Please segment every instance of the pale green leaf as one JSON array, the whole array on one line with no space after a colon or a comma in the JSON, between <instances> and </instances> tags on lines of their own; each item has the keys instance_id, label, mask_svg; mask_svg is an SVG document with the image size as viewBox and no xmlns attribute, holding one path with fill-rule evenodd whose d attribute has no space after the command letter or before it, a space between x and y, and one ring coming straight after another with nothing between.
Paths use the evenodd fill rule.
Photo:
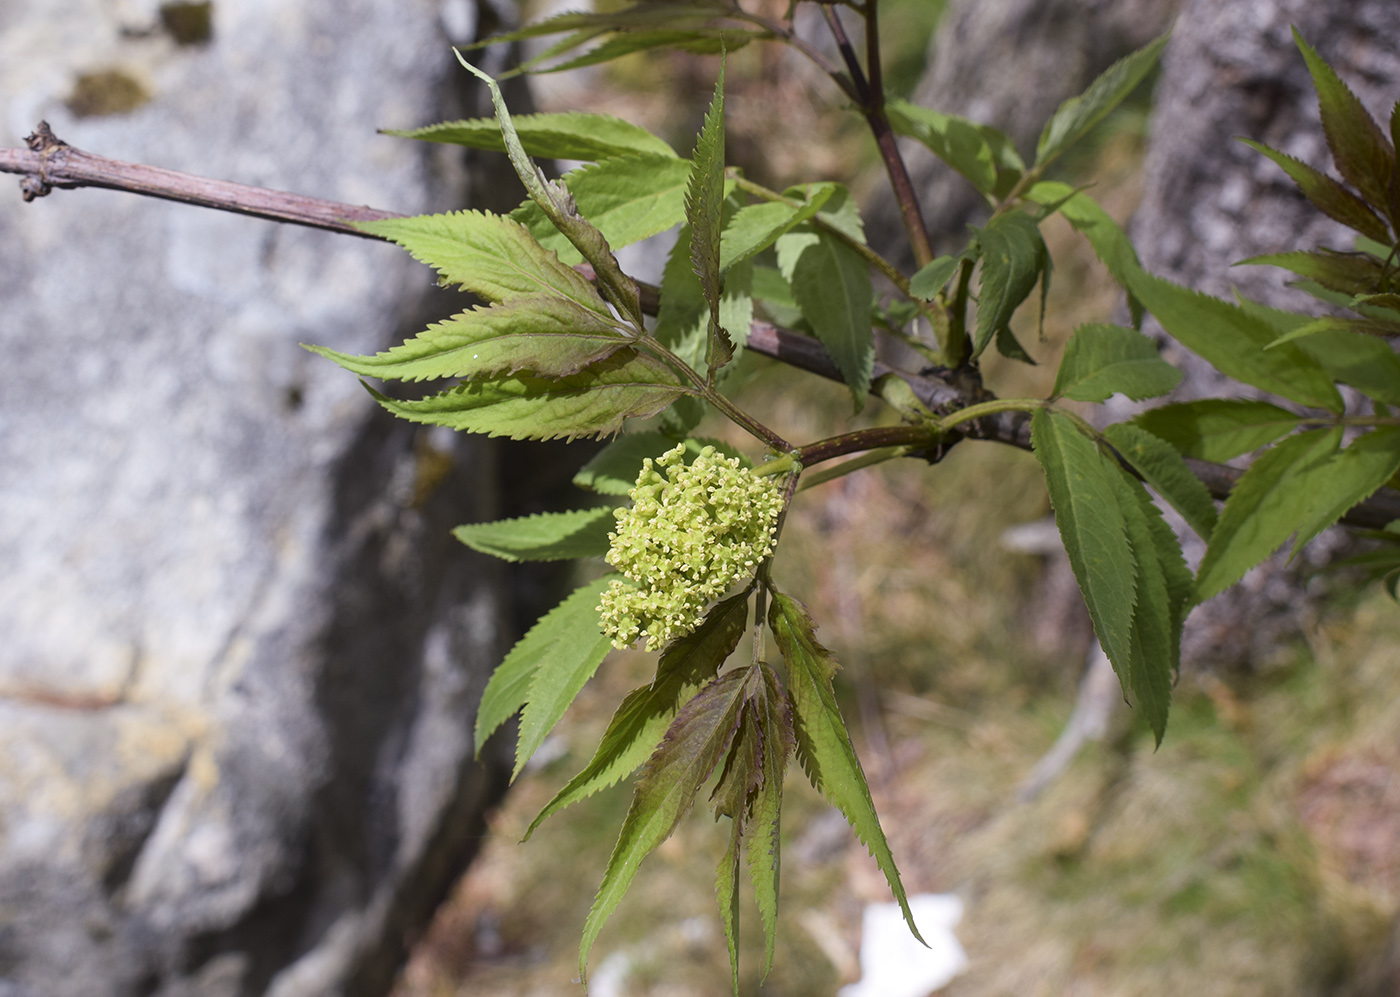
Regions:
<instances>
[{"instance_id":1,"label":"pale green leaf","mask_svg":"<svg viewBox=\"0 0 1400 997\"><path fill-rule=\"evenodd\" d=\"M1009 322L1016 309L1030 294L1048 263L1048 253L1035 221L1023 212L1014 211L993 217L985 229L974 229L981 248L980 287L977 314L977 332L974 340L973 357L979 356L992 341L993 336L1004 331L1009 335Z\"/></svg>"},{"instance_id":2,"label":"pale green leaf","mask_svg":"<svg viewBox=\"0 0 1400 997\"><path fill-rule=\"evenodd\" d=\"M322 347L306 347L361 376L412 381L445 378L478 378L524 371L546 377L571 375L627 345L626 331L608 312L585 308L568 299L550 295L530 295L471 309L436 324L399 346L371 357L348 355Z\"/></svg>"},{"instance_id":3,"label":"pale green leaf","mask_svg":"<svg viewBox=\"0 0 1400 997\"><path fill-rule=\"evenodd\" d=\"M445 392L420 400L396 400L371 389L371 393L387 410L410 421L440 425L454 429L516 439L552 439L617 433L626 418L641 418L655 414L690 389L662 362L628 347L574 375L552 379L523 374L466 382Z\"/></svg>"},{"instance_id":4,"label":"pale green leaf","mask_svg":"<svg viewBox=\"0 0 1400 997\"><path fill-rule=\"evenodd\" d=\"M838 232L855 243L866 244L866 238L858 204L845 186L838 184L829 199L820 207L816 221Z\"/></svg>"},{"instance_id":5,"label":"pale green leaf","mask_svg":"<svg viewBox=\"0 0 1400 997\"><path fill-rule=\"evenodd\" d=\"M537 514L525 517L458 526L453 532L457 539L472 549L509 561L549 561L602 556L609 550L609 532L616 526L612 506L587 509Z\"/></svg>"},{"instance_id":6,"label":"pale green leaf","mask_svg":"<svg viewBox=\"0 0 1400 997\"><path fill-rule=\"evenodd\" d=\"M817 641L811 620L803 607L793 600L774 591L768 619L786 666L796 754L812 785L840 811L878 863L913 935L923 941L915 924L897 868L877 816L863 772L835 698L832 681L838 665L831 653Z\"/></svg>"},{"instance_id":7,"label":"pale green leaf","mask_svg":"<svg viewBox=\"0 0 1400 997\"><path fill-rule=\"evenodd\" d=\"M1300 417L1276 405L1261 401L1233 399L1203 399L1163 406L1140 414L1133 422L1153 435L1166 441L1182 455L1220 463L1261 448L1290 432L1299 425Z\"/></svg>"},{"instance_id":8,"label":"pale green leaf","mask_svg":"<svg viewBox=\"0 0 1400 997\"><path fill-rule=\"evenodd\" d=\"M598 600L611 579L603 578L578 589L536 623L515 645L490 678L477 711L474 733L477 754L496 729L525 705L536 673L547 660L551 667L568 668L588 659L597 649L594 636L603 639L605 655L608 643L599 630Z\"/></svg>"},{"instance_id":9,"label":"pale green leaf","mask_svg":"<svg viewBox=\"0 0 1400 997\"><path fill-rule=\"evenodd\" d=\"M798 224L811 218L842 188L835 183L818 183L789 189L783 193L790 198L801 198L803 203L796 207L782 202L766 201L741 207L726 224L721 238L720 269L724 271L751 258L770 246L783 234Z\"/></svg>"},{"instance_id":10,"label":"pale green leaf","mask_svg":"<svg viewBox=\"0 0 1400 997\"><path fill-rule=\"evenodd\" d=\"M1127 422L1108 426L1103 433L1123 458L1184 518L1189 526L1203 539L1209 539L1217 518L1212 497L1198 477L1187 468L1179 452L1163 440L1133 423Z\"/></svg>"},{"instance_id":11,"label":"pale green leaf","mask_svg":"<svg viewBox=\"0 0 1400 997\"><path fill-rule=\"evenodd\" d=\"M639 153L675 157L675 152L667 143L640 126L610 115L598 113L566 112L516 115L513 120L523 148L531 157L591 161L595 161L629 153ZM498 123L493 117L447 122L411 130L386 130L386 134L426 141L504 152L505 146Z\"/></svg>"},{"instance_id":12,"label":"pale green leaf","mask_svg":"<svg viewBox=\"0 0 1400 997\"><path fill-rule=\"evenodd\" d=\"M719 305L719 324L725 331L736 349L746 345L754 316L752 285L754 267L751 259L740 262L731 267L725 277Z\"/></svg>"},{"instance_id":13,"label":"pale green leaf","mask_svg":"<svg viewBox=\"0 0 1400 997\"><path fill-rule=\"evenodd\" d=\"M966 257L966 253L955 256L948 255L936 258L916 272L910 280L910 293L915 297L925 300L931 300L941 293L948 282L958 270Z\"/></svg>"},{"instance_id":14,"label":"pale green leaf","mask_svg":"<svg viewBox=\"0 0 1400 997\"><path fill-rule=\"evenodd\" d=\"M1170 36L1164 34L1142 48L1117 61L1095 79L1082 94L1068 99L1057 109L1045 126L1037 144L1036 165L1042 168L1081 138L1129 95L1155 67Z\"/></svg>"},{"instance_id":15,"label":"pale green leaf","mask_svg":"<svg viewBox=\"0 0 1400 997\"><path fill-rule=\"evenodd\" d=\"M1181 380L1182 373L1160 358L1155 341L1134 330L1112 325L1086 324L1077 328L1066 347L1052 394L1082 401L1101 402L1118 392L1133 400L1141 400L1165 394L1174 389Z\"/></svg>"},{"instance_id":16,"label":"pale green leaf","mask_svg":"<svg viewBox=\"0 0 1400 997\"><path fill-rule=\"evenodd\" d=\"M679 708L716 674L746 631L747 595L739 595L713 606L697 629L671 643L663 650L653 682L628 694L614 714L590 763L563 787L532 821L525 835L527 839L548 816L627 777L653 753Z\"/></svg>"},{"instance_id":17,"label":"pale green leaf","mask_svg":"<svg viewBox=\"0 0 1400 997\"><path fill-rule=\"evenodd\" d=\"M871 324L872 287L868 264L861 256L835 237L804 224L786 233L777 240L777 254L780 267L803 314L835 363L851 391L858 409L869 389L874 364L874 345Z\"/></svg>"},{"instance_id":18,"label":"pale green leaf","mask_svg":"<svg viewBox=\"0 0 1400 997\"><path fill-rule=\"evenodd\" d=\"M723 755L737 729L748 669L736 669L714 679L684 706L671 725L637 785L632 802L585 925L580 948L580 976L586 976L587 957L596 938L634 878L643 858L669 837L694 802L694 798Z\"/></svg>"}]
</instances>

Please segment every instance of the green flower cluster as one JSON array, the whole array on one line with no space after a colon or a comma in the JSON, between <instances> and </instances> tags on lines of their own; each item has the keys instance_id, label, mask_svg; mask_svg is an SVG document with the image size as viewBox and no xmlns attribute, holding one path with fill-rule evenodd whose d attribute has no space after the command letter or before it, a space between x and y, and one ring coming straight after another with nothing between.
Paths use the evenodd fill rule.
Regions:
<instances>
[{"instance_id":1,"label":"green flower cluster","mask_svg":"<svg viewBox=\"0 0 1400 997\"><path fill-rule=\"evenodd\" d=\"M617 648L626 647L645 635L647 646L658 646L694 630L701 623L706 607L739 580L750 575L773 550L775 525L783 500L774 479L756 475L736 458L728 458L705 446L688 467L684 461L685 447L683 443L654 461L647 459L630 495L633 507L614 511L618 521L606 560L619 569L628 581L615 580L602 595L599 609L603 631Z\"/></svg>"}]
</instances>

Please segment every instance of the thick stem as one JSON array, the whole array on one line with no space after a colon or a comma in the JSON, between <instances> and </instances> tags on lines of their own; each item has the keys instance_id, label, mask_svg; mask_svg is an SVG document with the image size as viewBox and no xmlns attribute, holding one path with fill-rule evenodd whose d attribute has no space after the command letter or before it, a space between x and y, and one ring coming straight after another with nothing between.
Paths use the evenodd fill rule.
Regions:
<instances>
[{"instance_id":1,"label":"thick stem","mask_svg":"<svg viewBox=\"0 0 1400 997\"><path fill-rule=\"evenodd\" d=\"M804 468L847 454L890 447L914 447L929 446L938 442L941 436L938 430L927 426L900 425L860 430L823 440L801 448L796 453L797 459Z\"/></svg>"}]
</instances>

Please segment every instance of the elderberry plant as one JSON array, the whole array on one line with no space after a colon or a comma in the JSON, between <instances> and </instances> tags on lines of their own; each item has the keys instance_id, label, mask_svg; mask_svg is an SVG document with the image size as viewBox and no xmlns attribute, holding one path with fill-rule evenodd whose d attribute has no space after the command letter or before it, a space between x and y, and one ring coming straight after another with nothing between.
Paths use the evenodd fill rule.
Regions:
<instances>
[{"instance_id":1,"label":"elderberry plant","mask_svg":"<svg viewBox=\"0 0 1400 997\"><path fill-rule=\"evenodd\" d=\"M778 898L779 830L784 775L791 757L870 849L917 936L901 881L835 696L837 664L802 605L775 587L770 570L785 512L798 490L876 462L906 457L936 463L953 445L975 438L1033 449L1096 633L1131 703L1163 738L1184 617L1294 535L1296 549L1344 515L1392 543L1363 559L1377 574L1400 579L1400 533L1385 513L1353 510L1400 470L1400 363L1386 338L1400 336L1396 233L1400 231L1400 102L1385 133L1302 39L1297 40L1317 85L1329 144L1345 184L1262 146L1319 209L1361 233L1355 250L1294 252L1247 261L1288 267L1317 295L1356 314L1315 318L1209 297L1146 273L1122 230L1089 195L1049 176L1049 167L1143 82L1158 60L1165 36L1115 64L1047 121L1030 164L996 129L886 96L881 80L877 0L846 4L866 22L863 64L833 4L818 4L844 62L838 67L793 32L792 21L753 14L735 0L644 0L611 12L565 14L495 39L562 38L518 71L560 71L663 45L722 55L713 100L689 160L641 127L598 113L511 116L495 81L462 62L489 86L497 115L399 134L506 152L530 197L508 217L473 211L364 223L484 302L373 358L312 349L363 376L409 382L456 378L446 390L416 398L373 392L388 411L414 421L518 439L612 437L574 481L605 501L587 509L463 526L455 534L469 546L510 560L601 559L617 571L580 586L530 629L491 676L476 722L477 747L518 712L517 776L613 646L660 648L655 678L620 703L591 761L541 810L526 836L554 812L642 770L583 934L579 966L648 854L670 835L708 784L716 818L729 818L730 841L715 884L736 985L739 858L745 854L772 966ZM758 40L789 44L819 64L869 124L896 193L919 269L907 275L869 247L858 210L843 185L822 181L773 192L724 164L724 52ZM978 362L988 349L1031 363L1011 318L1039 285L1042 316L1052 267L1039 225L1055 213L1079 230L1127 294L1135 327L1091 323L1074 330L1049 398L997 399L981 385ZM745 348L845 382L858 409L871 396L885 405L882 425L796 446L726 395L728 364ZM935 258L893 135L918 140L985 196L991 216L958 253ZM1173 403L1099 430L1069 404L1167 395L1182 377L1136 327L1145 313L1223 373L1275 396L1277 402L1210 399ZM678 226L679 235L658 289L641 285L619 267L612 250ZM706 410L727 418L755 438L762 463L690 435ZM875 361L875 328L925 354L931 366L916 374ZM1198 570L1190 571L1157 503L1171 506L1209 545ZM546 180L531 156L584 161L560 181ZM895 301L876 302L872 271L894 287ZM1220 464L1262 450L1243 474ZM786 315L804 328L798 333L767 320ZM769 662L766 630L781 658Z\"/></svg>"}]
</instances>

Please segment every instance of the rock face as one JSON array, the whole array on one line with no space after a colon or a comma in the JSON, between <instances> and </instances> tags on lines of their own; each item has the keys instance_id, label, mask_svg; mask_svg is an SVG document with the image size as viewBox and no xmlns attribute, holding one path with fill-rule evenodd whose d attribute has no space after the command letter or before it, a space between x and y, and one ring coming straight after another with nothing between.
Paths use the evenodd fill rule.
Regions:
<instances>
[{"instance_id":1,"label":"rock face","mask_svg":"<svg viewBox=\"0 0 1400 997\"><path fill-rule=\"evenodd\" d=\"M470 760L470 718L504 640L502 589L495 567L451 541L449 526L497 514L496 449L480 441L395 425L352 378L299 348L300 341L371 353L453 307L423 268L390 246L103 191L61 192L26 206L12 187L0 207L0 635L0 996L382 994L406 943L470 853L500 776ZM215 0L211 5L77 0L60 6L0 0L0 142L15 147L42 117L68 142L104 155L410 213L461 205L463 174L442 154L374 133L462 113L448 104L458 73L447 43L469 40L477 19L472 1Z\"/></svg>"}]
</instances>

